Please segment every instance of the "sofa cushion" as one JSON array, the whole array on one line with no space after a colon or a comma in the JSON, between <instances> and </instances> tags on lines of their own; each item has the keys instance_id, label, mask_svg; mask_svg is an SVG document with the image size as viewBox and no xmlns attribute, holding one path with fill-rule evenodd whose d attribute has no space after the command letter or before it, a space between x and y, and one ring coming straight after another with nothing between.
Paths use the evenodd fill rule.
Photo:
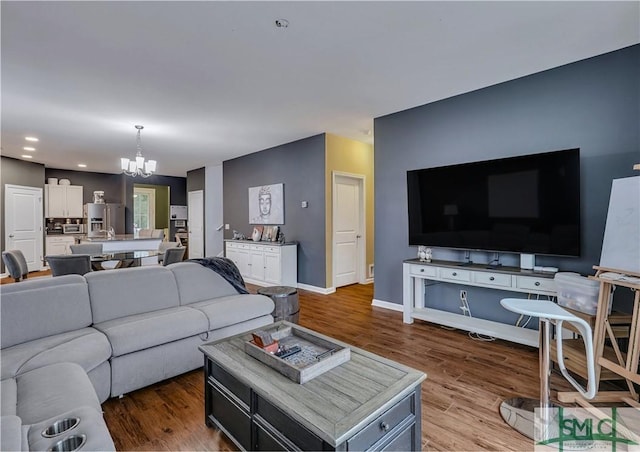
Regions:
<instances>
[{"instance_id":1,"label":"sofa cushion","mask_svg":"<svg viewBox=\"0 0 640 452\"><path fill-rule=\"evenodd\" d=\"M203 266L197 263L189 262L170 264L167 268L174 274L178 288L180 299L180 304L185 305L214 298L239 294L232 285L214 271Z\"/></svg>"},{"instance_id":2,"label":"sofa cushion","mask_svg":"<svg viewBox=\"0 0 640 452\"><path fill-rule=\"evenodd\" d=\"M176 307L126 317L103 322L93 326L108 336L115 357L197 335L207 332L208 322L207 317L200 311L184 307Z\"/></svg>"},{"instance_id":3,"label":"sofa cushion","mask_svg":"<svg viewBox=\"0 0 640 452\"><path fill-rule=\"evenodd\" d=\"M14 415L16 414L17 402L17 386L16 382L14 378L8 378L0 381L0 416Z\"/></svg>"},{"instance_id":4,"label":"sofa cushion","mask_svg":"<svg viewBox=\"0 0 640 452\"><path fill-rule=\"evenodd\" d=\"M107 338L104 334L93 328L83 328L77 330L43 338L20 344L2 350L2 359L0 365L2 379L12 377L39 367L61 362L73 362L78 364L87 372L97 367L111 357L111 347Z\"/></svg>"},{"instance_id":5,"label":"sofa cushion","mask_svg":"<svg viewBox=\"0 0 640 452\"><path fill-rule=\"evenodd\" d=\"M101 412L100 404L93 387L85 371L76 363L57 363L30 371L16 377L17 389L17 414L24 424L34 424L53 417L77 407L85 405Z\"/></svg>"},{"instance_id":6,"label":"sofa cushion","mask_svg":"<svg viewBox=\"0 0 640 452\"><path fill-rule=\"evenodd\" d=\"M18 451L27 450L27 447L23 447L22 440L23 437L22 432L22 423L20 418L14 415L10 416L2 416L0 419L0 450L5 451Z\"/></svg>"},{"instance_id":7,"label":"sofa cushion","mask_svg":"<svg viewBox=\"0 0 640 452\"><path fill-rule=\"evenodd\" d=\"M190 304L188 307L202 311L207 317L209 321L209 330L213 330L245 321L262 316L271 314L274 308L274 304L271 298L260 295L233 295Z\"/></svg>"},{"instance_id":8,"label":"sofa cushion","mask_svg":"<svg viewBox=\"0 0 640 452\"><path fill-rule=\"evenodd\" d=\"M106 271L92 272L84 276L89 288L90 300L94 324L102 323L111 320L128 316L179 306L179 299L177 287L173 273L164 267L152 266Z\"/></svg>"},{"instance_id":9,"label":"sofa cushion","mask_svg":"<svg viewBox=\"0 0 640 452\"><path fill-rule=\"evenodd\" d=\"M37 339L79 329L90 326L92 322L92 316L86 280L80 275L67 275L54 278L47 278L0 286L0 294L2 301L0 305L0 314L1 322L0 341L2 349Z\"/></svg>"}]
</instances>

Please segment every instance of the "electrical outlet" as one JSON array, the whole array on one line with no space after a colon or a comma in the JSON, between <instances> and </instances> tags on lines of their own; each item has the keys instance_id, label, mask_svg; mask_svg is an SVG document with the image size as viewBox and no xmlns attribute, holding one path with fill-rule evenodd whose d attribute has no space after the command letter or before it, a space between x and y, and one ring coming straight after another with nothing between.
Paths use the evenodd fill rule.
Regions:
<instances>
[{"instance_id":1,"label":"electrical outlet","mask_svg":"<svg viewBox=\"0 0 640 452\"><path fill-rule=\"evenodd\" d=\"M465 300L467 297L467 291L465 290L460 290L460 298L461 300Z\"/></svg>"}]
</instances>

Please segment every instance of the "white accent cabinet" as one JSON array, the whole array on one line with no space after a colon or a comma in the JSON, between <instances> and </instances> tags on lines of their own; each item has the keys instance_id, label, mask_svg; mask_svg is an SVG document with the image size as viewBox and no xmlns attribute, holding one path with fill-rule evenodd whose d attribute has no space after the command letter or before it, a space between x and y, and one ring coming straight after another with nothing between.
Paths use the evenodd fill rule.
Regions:
<instances>
[{"instance_id":1,"label":"white accent cabinet","mask_svg":"<svg viewBox=\"0 0 640 452\"><path fill-rule=\"evenodd\" d=\"M551 297L556 297L554 274L536 272L509 267L488 268L484 265L463 266L454 262L443 261L421 262L417 259L410 259L403 262L403 323L413 323L413 319L418 319L481 334L531 346L538 347L538 331L514 326L494 321L462 315L428 307L426 302L425 282L429 280L514 292ZM504 295L497 294L496 298L504 298Z\"/></svg>"},{"instance_id":2,"label":"white accent cabinet","mask_svg":"<svg viewBox=\"0 0 640 452\"><path fill-rule=\"evenodd\" d=\"M65 185L59 185L45 184L45 218L83 218L83 186Z\"/></svg>"},{"instance_id":3,"label":"white accent cabinet","mask_svg":"<svg viewBox=\"0 0 640 452\"><path fill-rule=\"evenodd\" d=\"M297 287L297 243L291 243L282 244L267 242L259 242L228 240L225 243L225 256L234 262L238 268L245 282L262 286L286 286Z\"/></svg>"}]
</instances>

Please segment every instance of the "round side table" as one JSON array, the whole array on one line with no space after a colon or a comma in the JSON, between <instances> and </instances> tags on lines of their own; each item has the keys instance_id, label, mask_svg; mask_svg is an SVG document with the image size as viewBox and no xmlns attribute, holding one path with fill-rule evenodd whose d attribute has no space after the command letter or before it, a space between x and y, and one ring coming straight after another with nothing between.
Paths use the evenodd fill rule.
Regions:
<instances>
[{"instance_id":1,"label":"round side table","mask_svg":"<svg viewBox=\"0 0 640 452\"><path fill-rule=\"evenodd\" d=\"M258 294L270 297L274 301L275 305L274 311L271 313L275 321L285 320L294 323L298 323L299 317L299 301L297 289L292 287L282 286L274 286L270 287L264 287L257 290Z\"/></svg>"}]
</instances>

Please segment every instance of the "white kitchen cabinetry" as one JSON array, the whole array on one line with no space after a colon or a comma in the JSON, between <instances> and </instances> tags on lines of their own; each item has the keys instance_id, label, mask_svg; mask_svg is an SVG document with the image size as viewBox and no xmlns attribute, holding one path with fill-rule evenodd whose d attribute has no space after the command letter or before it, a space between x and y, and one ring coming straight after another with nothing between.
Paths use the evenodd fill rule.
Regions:
<instances>
[{"instance_id":1,"label":"white kitchen cabinetry","mask_svg":"<svg viewBox=\"0 0 640 452\"><path fill-rule=\"evenodd\" d=\"M57 236L46 236L46 255L56 255L71 254L70 244L71 245L75 244L75 240L73 236L68 236L61 235Z\"/></svg>"},{"instance_id":2,"label":"white kitchen cabinetry","mask_svg":"<svg viewBox=\"0 0 640 452\"><path fill-rule=\"evenodd\" d=\"M57 185L45 184L45 218L83 218L83 186L65 185Z\"/></svg>"},{"instance_id":3,"label":"white kitchen cabinetry","mask_svg":"<svg viewBox=\"0 0 640 452\"><path fill-rule=\"evenodd\" d=\"M279 285L297 287L297 244L276 244L234 240L225 242L225 255L235 263L246 282L257 285L264 286Z\"/></svg>"}]
</instances>

